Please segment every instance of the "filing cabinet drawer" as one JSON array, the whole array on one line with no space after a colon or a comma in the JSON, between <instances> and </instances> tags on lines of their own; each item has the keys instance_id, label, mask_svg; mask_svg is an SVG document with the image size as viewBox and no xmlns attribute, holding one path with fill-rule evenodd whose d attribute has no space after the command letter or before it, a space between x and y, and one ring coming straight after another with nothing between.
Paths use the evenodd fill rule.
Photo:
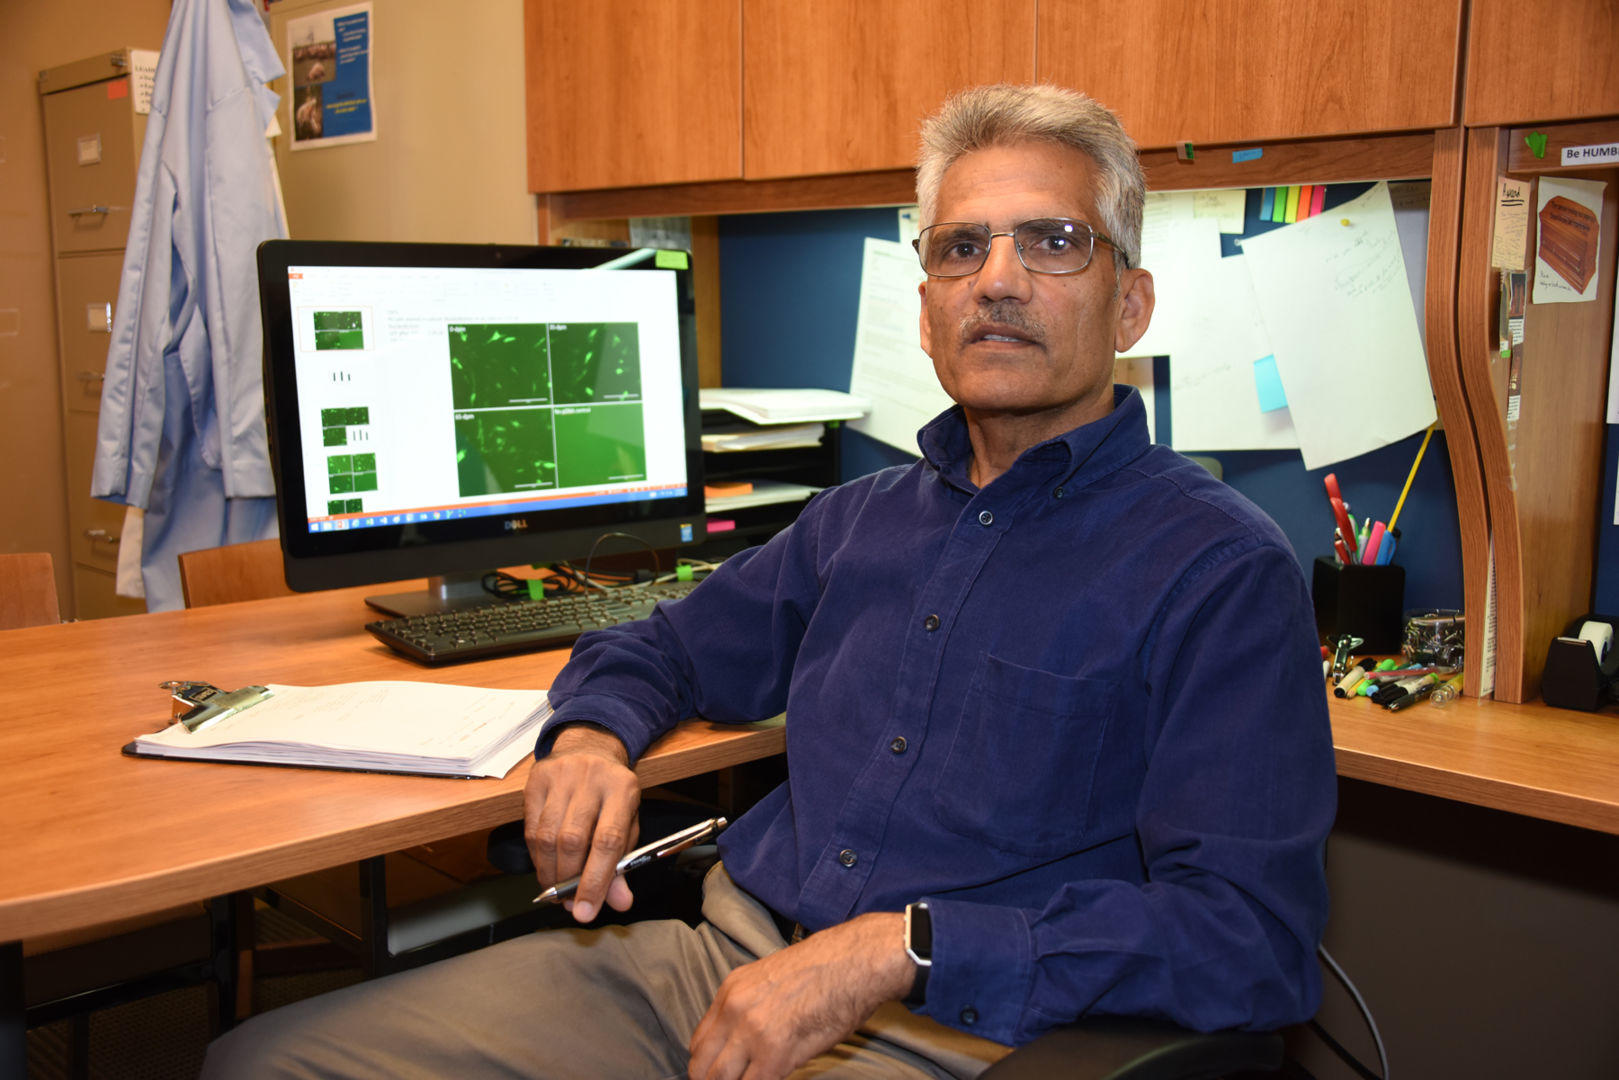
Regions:
<instances>
[{"instance_id":1,"label":"filing cabinet drawer","mask_svg":"<svg viewBox=\"0 0 1619 1080\"><path fill-rule=\"evenodd\" d=\"M96 414L70 411L64 417L67 448L68 502L70 526L70 548L74 562L109 572L116 571L119 538L126 507L94 498L89 495L98 418Z\"/></svg>"},{"instance_id":2,"label":"filing cabinet drawer","mask_svg":"<svg viewBox=\"0 0 1619 1080\"><path fill-rule=\"evenodd\" d=\"M57 260L59 340L63 401L68 410L98 412L118 285L123 259L121 251L100 254L63 256Z\"/></svg>"},{"instance_id":3,"label":"filing cabinet drawer","mask_svg":"<svg viewBox=\"0 0 1619 1080\"><path fill-rule=\"evenodd\" d=\"M47 94L43 98L52 231L57 253L121 249L127 241L140 149L147 117L135 113L129 96L129 77L120 77Z\"/></svg>"},{"instance_id":4,"label":"filing cabinet drawer","mask_svg":"<svg viewBox=\"0 0 1619 1080\"><path fill-rule=\"evenodd\" d=\"M79 620L146 613L146 601L117 596L115 590L115 576L110 572L75 564L73 577L76 599L74 616Z\"/></svg>"}]
</instances>

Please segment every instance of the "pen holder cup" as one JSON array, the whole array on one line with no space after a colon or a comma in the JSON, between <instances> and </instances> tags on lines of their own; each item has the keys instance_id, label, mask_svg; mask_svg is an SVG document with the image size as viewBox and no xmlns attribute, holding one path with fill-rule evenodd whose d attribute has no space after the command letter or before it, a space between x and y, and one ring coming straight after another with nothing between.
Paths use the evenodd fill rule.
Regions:
<instances>
[{"instance_id":1,"label":"pen holder cup","mask_svg":"<svg viewBox=\"0 0 1619 1080\"><path fill-rule=\"evenodd\" d=\"M1318 632L1328 643L1345 634L1364 638L1358 651L1395 654L1400 652L1403 642L1404 567L1396 564L1373 566L1339 563L1328 556L1314 559L1312 594Z\"/></svg>"}]
</instances>

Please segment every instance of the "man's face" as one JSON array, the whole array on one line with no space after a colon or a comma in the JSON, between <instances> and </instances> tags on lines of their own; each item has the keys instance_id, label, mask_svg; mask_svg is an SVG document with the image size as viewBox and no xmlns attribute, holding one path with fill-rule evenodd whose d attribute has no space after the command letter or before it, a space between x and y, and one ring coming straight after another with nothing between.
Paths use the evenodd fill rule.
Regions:
<instances>
[{"instance_id":1,"label":"man's face","mask_svg":"<svg viewBox=\"0 0 1619 1080\"><path fill-rule=\"evenodd\" d=\"M941 385L976 421L1012 416L1037 420L1049 437L1111 412L1114 351L1128 348L1145 330L1152 306L1150 274L1128 269L1116 285L1113 249L1098 241L1089 267L1074 275L1033 274L1021 264L1010 236L995 238L985 265L975 274L959 278L930 278L922 285L921 346L932 358ZM985 224L998 233L1035 218L1069 218L1102 227L1095 200L1095 167L1087 154L1041 141L974 151L961 157L944 173L935 222L958 221Z\"/></svg>"}]
</instances>

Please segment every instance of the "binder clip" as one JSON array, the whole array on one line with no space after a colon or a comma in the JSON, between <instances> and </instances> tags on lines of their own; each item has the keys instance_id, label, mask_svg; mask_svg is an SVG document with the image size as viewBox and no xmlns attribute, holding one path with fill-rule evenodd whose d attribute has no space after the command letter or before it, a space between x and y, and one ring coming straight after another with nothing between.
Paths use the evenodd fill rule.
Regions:
<instances>
[{"instance_id":1,"label":"binder clip","mask_svg":"<svg viewBox=\"0 0 1619 1080\"><path fill-rule=\"evenodd\" d=\"M1572 621L1564 635L1554 638L1550 644L1542 679L1542 694L1547 704L1562 708L1595 711L1606 701L1611 699L1619 672L1619 651L1611 647L1618 619L1607 616L1588 614Z\"/></svg>"},{"instance_id":2,"label":"binder clip","mask_svg":"<svg viewBox=\"0 0 1619 1080\"><path fill-rule=\"evenodd\" d=\"M254 685L231 691L225 691L207 682L182 680L170 680L159 684L160 688L170 691L172 700L172 718L194 734L228 717L253 706L274 695L267 687Z\"/></svg>"}]
</instances>

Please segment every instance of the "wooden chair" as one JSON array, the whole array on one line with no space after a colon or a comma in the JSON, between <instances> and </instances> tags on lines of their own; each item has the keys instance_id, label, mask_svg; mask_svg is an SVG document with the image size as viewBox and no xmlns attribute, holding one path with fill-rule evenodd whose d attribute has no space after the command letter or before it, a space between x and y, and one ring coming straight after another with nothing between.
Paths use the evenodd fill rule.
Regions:
<instances>
[{"instance_id":1,"label":"wooden chair","mask_svg":"<svg viewBox=\"0 0 1619 1080\"><path fill-rule=\"evenodd\" d=\"M182 553L178 558L184 602L187 608L293 595L284 578L279 539L268 539Z\"/></svg>"},{"instance_id":2,"label":"wooden chair","mask_svg":"<svg viewBox=\"0 0 1619 1080\"><path fill-rule=\"evenodd\" d=\"M0 553L0 631L60 622L60 616L52 556L48 553Z\"/></svg>"}]
</instances>

